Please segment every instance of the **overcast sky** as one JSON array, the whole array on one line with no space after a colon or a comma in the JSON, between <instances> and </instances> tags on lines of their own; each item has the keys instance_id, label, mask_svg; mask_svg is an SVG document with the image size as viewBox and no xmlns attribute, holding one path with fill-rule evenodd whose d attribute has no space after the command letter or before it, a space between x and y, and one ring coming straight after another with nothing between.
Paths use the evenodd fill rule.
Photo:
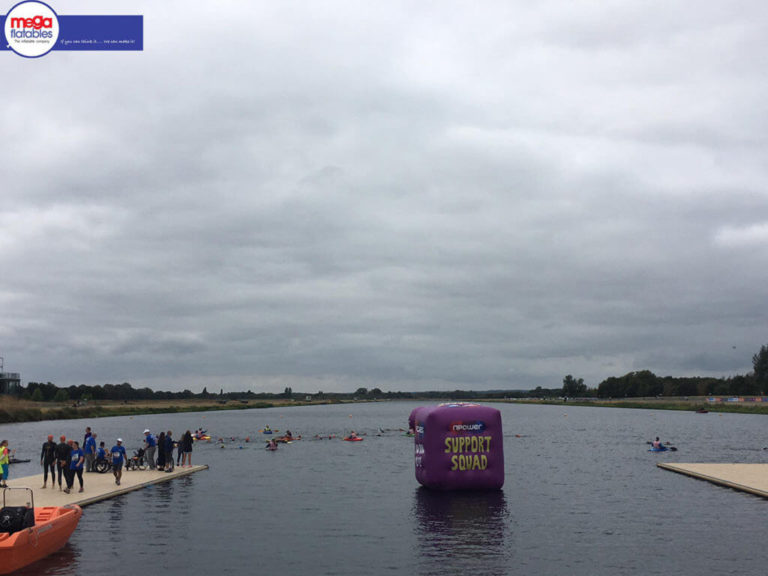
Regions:
<instances>
[{"instance_id":1,"label":"overcast sky","mask_svg":"<svg viewBox=\"0 0 768 576\"><path fill-rule=\"evenodd\" d=\"M768 5L764 0L723 2L679 1L269 1L49 2L58 14L144 14L144 52L53 52L35 61L0 52L0 357L22 380L91 385L127 382L160 390L322 391L460 389L560 387L567 373L595 387L605 378L647 368L660 376L725 376L750 372L752 355L768 340Z\"/></svg>"}]
</instances>

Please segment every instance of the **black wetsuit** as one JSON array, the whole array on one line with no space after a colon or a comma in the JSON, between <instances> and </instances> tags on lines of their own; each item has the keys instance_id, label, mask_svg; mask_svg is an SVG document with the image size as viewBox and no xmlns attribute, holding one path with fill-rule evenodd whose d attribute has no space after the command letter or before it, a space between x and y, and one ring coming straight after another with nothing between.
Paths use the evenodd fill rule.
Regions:
<instances>
[{"instance_id":1,"label":"black wetsuit","mask_svg":"<svg viewBox=\"0 0 768 576\"><path fill-rule=\"evenodd\" d=\"M68 468L70 456L72 449L66 442L60 442L56 447L56 457L58 477L58 483L61 488L62 486L62 477L63 475L66 482L69 477L69 470Z\"/></svg>"},{"instance_id":2,"label":"black wetsuit","mask_svg":"<svg viewBox=\"0 0 768 576\"><path fill-rule=\"evenodd\" d=\"M52 481L55 485L56 477L55 473L56 467L55 468L56 456L55 456L57 444L51 440L46 442L42 445L41 456L40 455L41 463L44 469L44 483L47 483L48 473L50 472Z\"/></svg>"}]
</instances>

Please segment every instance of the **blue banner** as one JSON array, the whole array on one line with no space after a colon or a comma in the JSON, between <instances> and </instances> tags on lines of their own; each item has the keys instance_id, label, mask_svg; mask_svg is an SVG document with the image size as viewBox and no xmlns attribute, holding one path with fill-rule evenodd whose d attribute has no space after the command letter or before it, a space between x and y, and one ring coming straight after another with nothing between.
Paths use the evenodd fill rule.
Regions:
<instances>
[{"instance_id":1,"label":"blue banner","mask_svg":"<svg viewBox=\"0 0 768 576\"><path fill-rule=\"evenodd\" d=\"M60 30L57 42L52 49L64 51L143 51L143 15L137 15L64 15L58 17ZM0 46L1 50L10 50L10 47L4 40ZM0 20L0 29L4 29L5 21L5 15L1 15Z\"/></svg>"}]
</instances>

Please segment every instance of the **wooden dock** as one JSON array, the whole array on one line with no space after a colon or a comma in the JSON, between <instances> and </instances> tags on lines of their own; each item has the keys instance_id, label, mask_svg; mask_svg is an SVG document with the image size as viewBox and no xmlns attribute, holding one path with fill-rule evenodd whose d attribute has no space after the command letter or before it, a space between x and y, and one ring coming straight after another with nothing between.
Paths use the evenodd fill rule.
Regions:
<instances>
[{"instance_id":1,"label":"wooden dock","mask_svg":"<svg viewBox=\"0 0 768 576\"><path fill-rule=\"evenodd\" d=\"M184 476L208 469L208 465L198 465L190 467L176 467L173 472L167 472L144 470L123 471L120 486L116 485L114 476L111 471L102 474L97 472L83 473L84 491L79 493L79 481L75 477L72 492L68 494L59 489L58 483L52 487L50 477L46 488L42 489L44 475L40 474L8 480L8 487L21 487L32 488L34 495L34 503L35 507L54 506L62 506L68 504L76 504L82 507L155 484L166 482ZM9 504L18 505L26 504L27 502L15 501L25 498L20 491L9 491L8 496ZM66 482L62 479L63 487L66 487Z\"/></svg>"},{"instance_id":2,"label":"wooden dock","mask_svg":"<svg viewBox=\"0 0 768 576\"><path fill-rule=\"evenodd\" d=\"M675 472L711 482L715 484L750 493L768 499L768 464L756 463L741 464L735 463L662 463L657 463L658 467Z\"/></svg>"}]
</instances>

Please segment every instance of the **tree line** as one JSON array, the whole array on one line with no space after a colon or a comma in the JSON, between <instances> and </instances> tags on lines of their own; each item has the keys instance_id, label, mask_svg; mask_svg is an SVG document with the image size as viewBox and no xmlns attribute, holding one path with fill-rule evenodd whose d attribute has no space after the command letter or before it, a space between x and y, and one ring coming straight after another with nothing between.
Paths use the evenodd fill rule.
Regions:
<instances>
[{"instance_id":1,"label":"tree line","mask_svg":"<svg viewBox=\"0 0 768 576\"><path fill-rule=\"evenodd\" d=\"M312 393L294 392L291 387L286 387L281 393L244 391L209 393L205 387L199 394L187 389L179 392L157 391L147 388L134 388L130 383L97 385L93 386L85 385L59 387L50 382L45 383L29 382L26 387L22 386L15 390L13 394L22 398L39 402L87 402L93 400L124 401L155 400L217 399L222 400L263 400L286 399L342 400L439 399L466 400L481 398L522 398L540 395L540 390L527 392L518 390L471 391L458 390L448 391L425 391L421 392L383 391L379 388L368 389L361 387L353 392L326 392L320 391Z\"/></svg>"},{"instance_id":2,"label":"tree line","mask_svg":"<svg viewBox=\"0 0 768 576\"><path fill-rule=\"evenodd\" d=\"M648 370L631 372L619 377L610 377L601 382L596 389L589 390L582 379L576 379L571 375L564 377L561 395L569 397L595 396L602 398L644 397L667 396L760 396L768 392L768 346L764 345L753 357L753 372L743 375L737 375L724 378L698 377L675 377L669 376L661 377Z\"/></svg>"},{"instance_id":3,"label":"tree line","mask_svg":"<svg viewBox=\"0 0 768 576\"><path fill-rule=\"evenodd\" d=\"M50 382L45 383L31 382L14 390L13 394L32 401L49 402L87 402L93 400L126 401L143 400L204 399L238 400L279 399L355 400L402 399L422 400L441 399L461 400L480 399L522 399L529 398L586 397L612 398L670 396L704 396L708 395L729 396L762 395L768 391L768 345L764 345L753 357L753 373L722 378L658 376L648 370L636 371L617 377L610 377L601 382L596 389L589 389L582 378L575 378L570 374L565 377L561 388L546 388L538 387L532 390L497 390L479 391L469 390L406 392L383 391L379 388L368 389L363 386L350 393L318 391L314 393L294 392L291 387L284 388L283 392L225 392L221 389L212 393L205 388L198 394L188 389L179 392L157 391L147 387L135 389L130 383L60 387Z\"/></svg>"}]
</instances>

